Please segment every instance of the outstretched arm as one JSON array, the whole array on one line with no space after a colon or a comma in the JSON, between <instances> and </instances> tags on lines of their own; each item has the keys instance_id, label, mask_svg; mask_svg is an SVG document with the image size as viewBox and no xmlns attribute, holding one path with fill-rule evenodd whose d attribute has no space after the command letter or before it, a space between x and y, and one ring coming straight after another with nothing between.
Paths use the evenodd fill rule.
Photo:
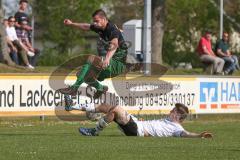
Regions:
<instances>
[{"instance_id":1,"label":"outstretched arm","mask_svg":"<svg viewBox=\"0 0 240 160\"><path fill-rule=\"evenodd\" d=\"M213 138L213 137L212 133L205 131L201 133L197 134L199 133L192 133L187 131L183 131L181 135L181 137L188 138Z\"/></svg>"},{"instance_id":2,"label":"outstretched arm","mask_svg":"<svg viewBox=\"0 0 240 160\"><path fill-rule=\"evenodd\" d=\"M77 23L70 21L72 20L66 19L65 18L64 23L66 26L71 26L85 31L89 31L90 29L90 24L86 23Z\"/></svg>"}]
</instances>

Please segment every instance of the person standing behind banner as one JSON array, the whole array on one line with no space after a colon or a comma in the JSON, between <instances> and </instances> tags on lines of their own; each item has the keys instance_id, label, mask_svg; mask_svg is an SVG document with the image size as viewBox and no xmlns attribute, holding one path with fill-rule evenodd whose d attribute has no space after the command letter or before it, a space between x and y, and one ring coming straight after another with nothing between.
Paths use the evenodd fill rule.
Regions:
<instances>
[{"instance_id":1,"label":"person standing behind banner","mask_svg":"<svg viewBox=\"0 0 240 160\"><path fill-rule=\"evenodd\" d=\"M29 16L26 12L28 5L28 0L20 0L19 5L19 10L16 12L14 18L15 16L16 22L16 29L21 28L21 24L20 23L25 20L26 21L29 23L25 26L24 25L25 29L26 30L28 31L29 41L31 41L31 34L32 28L29 24L30 21Z\"/></svg>"}]
</instances>

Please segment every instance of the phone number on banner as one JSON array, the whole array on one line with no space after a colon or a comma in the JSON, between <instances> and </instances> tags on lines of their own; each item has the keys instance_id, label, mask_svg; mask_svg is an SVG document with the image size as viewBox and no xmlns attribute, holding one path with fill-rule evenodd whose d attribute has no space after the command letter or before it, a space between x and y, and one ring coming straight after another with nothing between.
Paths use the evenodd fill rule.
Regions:
<instances>
[{"instance_id":1,"label":"phone number on banner","mask_svg":"<svg viewBox=\"0 0 240 160\"><path fill-rule=\"evenodd\" d=\"M166 106L170 105L172 106L176 103L182 103L188 105L193 105L194 103L195 97L195 93L171 93L165 94L159 93L161 94L146 94L145 103L146 106L151 106L155 105Z\"/></svg>"}]
</instances>

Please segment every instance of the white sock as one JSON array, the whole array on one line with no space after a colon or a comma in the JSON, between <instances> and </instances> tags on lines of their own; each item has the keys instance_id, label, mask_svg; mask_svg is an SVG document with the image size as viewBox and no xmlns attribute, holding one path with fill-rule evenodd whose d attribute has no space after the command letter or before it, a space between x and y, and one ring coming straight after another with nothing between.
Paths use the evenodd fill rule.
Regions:
<instances>
[{"instance_id":1,"label":"white sock","mask_svg":"<svg viewBox=\"0 0 240 160\"><path fill-rule=\"evenodd\" d=\"M95 108L94 103L91 103L87 104L89 103L86 103L82 104L77 104L71 107L73 108L71 109L78 110L89 112L95 113Z\"/></svg>"},{"instance_id":2,"label":"white sock","mask_svg":"<svg viewBox=\"0 0 240 160\"><path fill-rule=\"evenodd\" d=\"M104 128L108 126L108 124L105 120L103 116L102 118L100 118L96 125L95 130L98 132L102 131Z\"/></svg>"},{"instance_id":3,"label":"white sock","mask_svg":"<svg viewBox=\"0 0 240 160\"><path fill-rule=\"evenodd\" d=\"M96 113L94 112L96 112L95 108L95 104L94 103L90 103L88 104L87 102L86 104L82 104L82 105L86 112Z\"/></svg>"},{"instance_id":4,"label":"white sock","mask_svg":"<svg viewBox=\"0 0 240 160\"><path fill-rule=\"evenodd\" d=\"M74 109L72 110L82 110L82 105L80 104L76 104L70 108Z\"/></svg>"}]
</instances>

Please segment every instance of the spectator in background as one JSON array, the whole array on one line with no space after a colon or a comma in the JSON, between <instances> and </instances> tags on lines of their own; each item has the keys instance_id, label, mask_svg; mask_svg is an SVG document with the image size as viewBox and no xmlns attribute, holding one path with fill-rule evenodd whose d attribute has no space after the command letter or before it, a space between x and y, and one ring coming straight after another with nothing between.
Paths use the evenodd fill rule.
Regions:
<instances>
[{"instance_id":1,"label":"spectator in background","mask_svg":"<svg viewBox=\"0 0 240 160\"><path fill-rule=\"evenodd\" d=\"M17 51L20 55L25 66L26 65L28 69L33 69L35 68L31 65L30 64L27 57L28 51L27 53L27 48L25 47L24 46L19 40L16 33L15 26L15 18L12 16L11 15L8 19L8 26L6 27L7 39L10 41L8 42L13 44L11 45L10 43L10 46L9 46L12 51L16 51L17 48Z\"/></svg>"},{"instance_id":2,"label":"spectator in background","mask_svg":"<svg viewBox=\"0 0 240 160\"><path fill-rule=\"evenodd\" d=\"M28 31L29 41L31 41L31 34L32 28L29 24L30 21L29 16L26 12L26 11L28 7L28 0L20 0L19 4L19 8L18 12L15 13L16 23L16 29L20 28L21 27L21 23L20 25L21 21L23 21L24 20L28 22L28 24L24 26L26 28L24 29Z\"/></svg>"},{"instance_id":3,"label":"spectator in background","mask_svg":"<svg viewBox=\"0 0 240 160\"><path fill-rule=\"evenodd\" d=\"M211 31L206 31L204 36L200 39L197 49L197 51L200 57L201 62L203 62L205 64L213 64L213 70L214 74L223 74L223 70L224 64L225 63L223 59L220 58L215 55L212 49L211 40Z\"/></svg>"},{"instance_id":4,"label":"spectator in background","mask_svg":"<svg viewBox=\"0 0 240 160\"><path fill-rule=\"evenodd\" d=\"M220 58L224 59L225 63L224 68L224 73L227 74L232 74L236 69L240 69L239 66L239 64L237 56L231 54L230 50L229 49L229 34L226 32L223 33L223 38L219 41L217 43L215 47L215 52Z\"/></svg>"},{"instance_id":5,"label":"spectator in background","mask_svg":"<svg viewBox=\"0 0 240 160\"><path fill-rule=\"evenodd\" d=\"M17 52L17 49L12 42L8 36L6 36L6 40L8 47L8 51L13 62L14 60L15 64L19 64ZM8 19L4 19L3 22L3 24L6 31L7 26L8 27L9 27L8 23Z\"/></svg>"},{"instance_id":6,"label":"spectator in background","mask_svg":"<svg viewBox=\"0 0 240 160\"><path fill-rule=\"evenodd\" d=\"M34 49L30 42L28 36L29 38L28 33L28 32L26 28L26 27L28 23L26 20L24 20L20 22L20 28L17 28L16 30L17 36L20 41L24 47L25 48L27 49L27 51L33 54L28 54L28 58L30 63L32 66L36 66L36 62L38 57L39 57L40 53L40 50L35 48Z\"/></svg>"},{"instance_id":7,"label":"spectator in background","mask_svg":"<svg viewBox=\"0 0 240 160\"><path fill-rule=\"evenodd\" d=\"M8 27L8 19L3 19L3 25L6 30L6 27Z\"/></svg>"},{"instance_id":8,"label":"spectator in background","mask_svg":"<svg viewBox=\"0 0 240 160\"><path fill-rule=\"evenodd\" d=\"M19 9L17 13L16 11L14 18L15 16L16 22L16 28L20 28L21 26L20 22L24 20L27 21L29 24L29 17L27 13L26 15L26 10L28 6L28 0L20 0L19 5ZM27 31L32 31L32 27L28 25L24 26Z\"/></svg>"}]
</instances>

